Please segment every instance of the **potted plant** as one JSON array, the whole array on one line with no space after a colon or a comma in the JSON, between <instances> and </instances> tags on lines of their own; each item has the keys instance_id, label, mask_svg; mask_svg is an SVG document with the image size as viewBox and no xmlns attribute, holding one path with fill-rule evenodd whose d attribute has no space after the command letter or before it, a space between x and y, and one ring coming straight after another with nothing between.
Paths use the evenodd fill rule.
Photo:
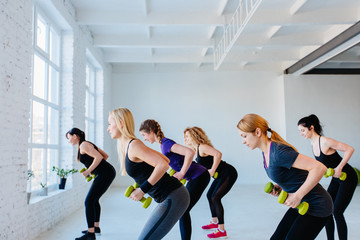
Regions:
<instances>
[{"instance_id":1,"label":"potted plant","mask_svg":"<svg viewBox=\"0 0 360 240\"><path fill-rule=\"evenodd\" d=\"M29 204L31 196L31 177L35 176L34 175L33 171L32 170L28 170L27 175L27 204Z\"/></svg>"},{"instance_id":2,"label":"potted plant","mask_svg":"<svg viewBox=\"0 0 360 240\"><path fill-rule=\"evenodd\" d=\"M60 169L54 166L53 167L52 171L56 172L56 173L60 178L59 190L60 189L65 189L66 180L68 175L71 174L73 174L77 172L79 170L73 169L70 170L66 169Z\"/></svg>"},{"instance_id":3,"label":"potted plant","mask_svg":"<svg viewBox=\"0 0 360 240\"><path fill-rule=\"evenodd\" d=\"M45 183L40 182L42 183L40 183L41 187L40 196L47 196L48 194L47 184Z\"/></svg>"}]
</instances>

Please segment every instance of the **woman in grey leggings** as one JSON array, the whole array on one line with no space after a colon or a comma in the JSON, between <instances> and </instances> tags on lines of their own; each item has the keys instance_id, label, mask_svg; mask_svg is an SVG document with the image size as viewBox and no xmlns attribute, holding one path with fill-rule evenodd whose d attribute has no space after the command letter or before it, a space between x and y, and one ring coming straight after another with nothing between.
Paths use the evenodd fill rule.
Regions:
<instances>
[{"instance_id":1,"label":"woman in grey leggings","mask_svg":"<svg viewBox=\"0 0 360 240\"><path fill-rule=\"evenodd\" d=\"M190 202L189 194L185 187L175 178L169 176L166 172L169 167L169 159L160 153L144 145L143 142L136 138L134 134L134 120L130 111L125 108L120 108L111 112L108 119L109 126L107 130L110 134L111 138L118 140L118 151L122 157L121 165L122 167L122 174L128 173L140 186L131 193L130 198L135 201L138 201L147 193L157 202L159 203L149 218L139 236L138 240L158 240L163 238L172 228L185 212Z\"/></svg>"}]
</instances>

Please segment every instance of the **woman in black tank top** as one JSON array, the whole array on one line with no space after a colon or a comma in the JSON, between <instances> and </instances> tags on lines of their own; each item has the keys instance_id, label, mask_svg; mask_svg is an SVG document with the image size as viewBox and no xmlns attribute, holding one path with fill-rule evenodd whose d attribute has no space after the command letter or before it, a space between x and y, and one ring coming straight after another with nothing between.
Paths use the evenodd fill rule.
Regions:
<instances>
[{"instance_id":1,"label":"woman in black tank top","mask_svg":"<svg viewBox=\"0 0 360 240\"><path fill-rule=\"evenodd\" d=\"M101 209L99 201L101 197L107 190L115 177L116 173L114 167L110 163L106 161L108 159L108 155L94 144L85 140L85 133L77 128L73 128L65 134L72 146L78 145L78 160L88 169L81 173L86 177L94 173L95 177L85 200L85 212L87 221L88 229L83 231L84 235L74 240L96 240L95 233L100 234L100 228L99 226Z\"/></svg>"},{"instance_id":2,"label":"woman in black tank top","mask_svg":"<svg viewBox=\"0 0 360 240\"><path fill-rule=\"evenodd\" d=\"M162 154L144 145L143 142L136 138L134 133L135 129L134 119L131 112L125 108L120 108L113 111L109 114L108 123L109 125L107 130L112 139L118 139L118 152L122 157L121 161L122 175L129 174L140 186L131 193L130 198L135 201L138 201L147 193L157 202L159 203L152 213L140 234L138 240L158 240L163 238L172 228L184 213L189 204L189 194L185 187L175 178L169 176L166 172L169 167L169 159Z\"/></svg>"},{"instance_id":3,"label":"woman in black tank top","mask_svg":"<svg viewBox=\"0 0 360 240\"><path fill-rule=\"evenodd\" d=\"M347 239L347 225L344 216L344 212L351 200L355 190L358 180L356 172L348 163L354 151L354 148L346 144L324 136L322 136L322 127L318 118L313 114L299 120L298 127L301 135L306 139L310 139L311 141L313 153L316 159L324 164L328 168L334 169L333 177L328 188L328 191L332 198L334 203L334 210L333 215L335 219L337 227L339 238L341 240ZM326 226L327 236L329 240L334 239L334 235L335 227L333 217ZM339 179L343 171L346 175L346 180L341 180ZM344 152L344 157L340 156L337 151L340 151Z\"/></svg>"}]
</instances>

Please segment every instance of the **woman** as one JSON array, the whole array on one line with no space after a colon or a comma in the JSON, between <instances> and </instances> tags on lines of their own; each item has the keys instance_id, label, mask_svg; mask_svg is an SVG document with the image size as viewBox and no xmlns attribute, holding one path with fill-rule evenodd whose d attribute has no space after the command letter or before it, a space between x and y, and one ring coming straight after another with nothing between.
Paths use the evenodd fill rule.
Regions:
<instances>
[{"instance_id":1,"label":"woman","mask_svg":"<svg viewBox=\"0 0 360 240\"><path fill-rule=\"evenodd\" d=\"M88 227L89 229L81 232L85 234L75 240L91 240L96 239L95 233L101 233L99 225L101 208L99 202L100 197L105 193L114 179L116 174L114 167L108 162L107 163L108 155L104 151L91 142L85 140L85 133L77 128L73 128L66 133L67 140L74 146L78 144L78 149L77 160L84 164L87 169L82 173L84 177L88 177L89 175L94 174L95 178L90 188L85 200L85 211Z\"/></svg>"},{"instance_id":2,"label":"woman","mask_svg":"<svg viewBox=\"0 0 360 240\"><path fill-rule=\"evenodd\" d=\"M138 239L143 240L157 240L161 239L169 232L186 210L189 204L189 194L183 185L175 178L169 176L166 172L169 167L169 160L162 154L144 145L143 142L136 138L134 134L135 128L134 120L131 112L125 108L120 108L110 112L108 120L108 131L112 139L117 139L118 143L118 149L119 155L123 157L120 162L122 167L122 175L128 173L140 186L131 193L130 198L135 201L138 201L147 193L157 202L159 203L149 218Z\"/></svg>"},{"instance_id":3,"label":"woman","mask_svg":"<svg viewBox=\"0 0 360 240\"><path fill-rule=\"evenodd\" d=\"M329 186L328 191L331 196L334 203L334 210L333 215L336 222L338 235L340 240L347 239L347 226L344 215L344 212L351 200L355 191L358 179L355 171L348 163L354 151L354 148L346 144L324 136L323 135L322 127L317 116L312 114L312 115L303 118L298 121L298 128L301 135L306 139L310 139L315 158L322 163L328 168L334 168L334 174ZM334 239L334 234L335 228L333 219L332 217L326 225L326 230L328 239ZM344 181L339 179L342 172L344 172L348 175ZM344 152L344 157L340 156L337 151L341 151Z\"/></svg>"},{"instance_id":4,"label":"woman","mask_svg":"<svg viewBox=\"0 0 360 240\"><path fill-rule=\"evenodd\" d=\"M221 200L230 190L234 184L238 176L236 169L231 165L222 160L221 161L222 153L214 148L205 132L200 127L193 127L184 129L184 138L186 145L190 146L196 151L197 155L196 161L208 169L208 170L212 178L217 171L217 177L213 182L207 194L207 196L210 207L212 218L210 224L202 226L202 229L207 230L217 229L214 233L208 235L209 238L214 238L227 237L224 222L224 209Z\"/></svg>"},{"instance_id":5,"label":"woman","mask_svg":"<svg viewBox=\"0 0 360 240\"><path fill-rule=\"evenodd\" d=\"M164 135L158 122L154 120L148 119L142 123L139 130L145 141L152 143L156 142L160 144L162 153L169 158L171 168L177 172L173 175L180 180L184 178L188 181L186 187L190 195L190 202L189 206L184 214L181 218L179 223L182 240L190 240L192 230L190 212L194 205L197 203L210 180L210 175L206 168L192 161L195 152L191 149L176 143L172 140L164 137Z\"/></svg>"},{"instance_id":6,"label":"woman","mask_svg":"<svg viewBox=\"0 0 360 240\"><path fill-rule=\"evenodd\" d=\"M274 131L269 127L267 121L259 115L253 114L247 114L241 119L237 125L241 137L244 144L252 150L256 148L260 149L263 153L264 167L267 174L277 184L271 193L278 196L277 189L282 189L289 193L287 198L284 204L290 207L279 224L271 239L311 240L315 238L331 217L333 205L330 195L319 183L327 168L318 161L297 152L296 149L284 140ZM301 201L305 201L309 203L309 209L305 215L300 215L295 208L299 205Z\"/></svg>"}]
</instances>

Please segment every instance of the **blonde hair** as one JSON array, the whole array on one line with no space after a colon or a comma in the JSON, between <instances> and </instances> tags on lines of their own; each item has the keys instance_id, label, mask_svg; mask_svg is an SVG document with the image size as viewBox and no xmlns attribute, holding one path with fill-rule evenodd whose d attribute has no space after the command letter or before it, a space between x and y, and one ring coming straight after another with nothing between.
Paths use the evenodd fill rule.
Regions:
<instances>
[{"instance_id":1,"label":"blonde hair","mask_svg":"<svg viewBox=\"0 0 360 240\"><path fill-rule=\"evenodd\" d=\"M194 126L196 127L187 127L184 131L184 137L187 131L190 135L190 136L197 145L204 144L208 145L212 147L214 147L213 146L210 140L204 131L204 130L199 127ZM193 145L192 147L195 151L197 150Z\"/></svg>"},{"instance_id":2,"label":"blonde hair","mask_svg":"<svg viewBox=\"0 0 360 240\"><path fill-rule=\"evenodd\" d=\"M162 132L160 124L156 121L152 119L148 119L144 121L143 121L140 126L139 131L143 131L147 133L154 132L159 143L161 143L163 138L165 137L163 132Z\"/></svg>"},{"instance_id":3,"label":"blonde hair","mask_svg":"<svg viewBox=\"0 0 360 240\"><path fill-rule=\"evenodd\" d=\"M255 132L257 128L259 128L264 136L265 136L270 140L274 142L286 145L292 148L296 151L298 150L293 146L287 142L276 132L270 128L269 127L268 123L265 119L260 116L256 114L247 114L238 122L237 127L240 131L251 133ZM271 136L269 139L267 136L267 132L271 132Z\"/></svg>"},{"instance_id":4,"label":"blonde hair","mask_svg":"<svg viewBox=\"0 0 360 240\"><path fill-rule=\"evenodd\" d=\"M122 136L132 139L137 139L134 133L135 131L135 125L133 116L131 112L131 111L126 108L119 108L110 112L110 116L114 119L117 126ZM127 146L122 146L120 139L118 139L117 142L117 148L121 170L121 175L126 175L125 162L125 156L126 152L125 147ZM120 126L123 125L123 127Z\"/></svg>"}]
</instances>

